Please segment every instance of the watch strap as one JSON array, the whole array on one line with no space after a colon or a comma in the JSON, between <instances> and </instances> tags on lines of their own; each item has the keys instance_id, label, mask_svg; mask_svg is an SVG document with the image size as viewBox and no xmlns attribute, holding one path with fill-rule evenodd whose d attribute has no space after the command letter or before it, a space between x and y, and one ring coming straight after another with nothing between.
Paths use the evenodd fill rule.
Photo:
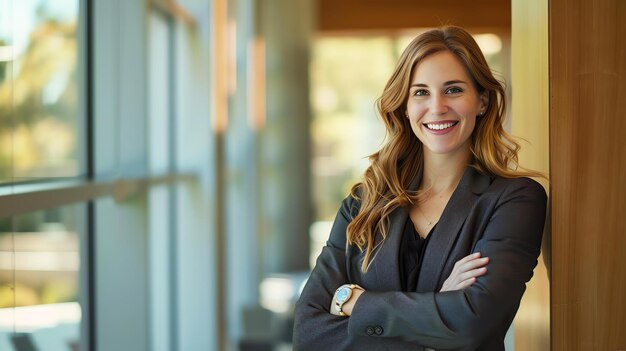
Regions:
<instances>
[{"instance_id":1,"label":"watch strap","mask_svg":"<svg viewBox=\"0 0 626 351\"><path fill-rule=\"evenodd\" d=\"M347 316L343 310L343 305L349 301L352 297L352 293L354 289L363 290L361 287L355 284L345 284L336 289L333 299L334 301L334 307L337 313L341 316ZM344 288L349 288L350 290L350 294L348 298L344 301L340 303L337 299L337 293Z\"/></svg>"}]
</instances>

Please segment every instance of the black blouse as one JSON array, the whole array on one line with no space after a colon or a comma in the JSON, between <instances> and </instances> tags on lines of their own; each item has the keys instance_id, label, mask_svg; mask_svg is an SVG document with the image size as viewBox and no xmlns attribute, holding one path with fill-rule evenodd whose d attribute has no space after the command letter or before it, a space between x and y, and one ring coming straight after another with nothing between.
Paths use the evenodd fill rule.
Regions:
<instances>
[{"instance_id":1,"label":"black blouse","mask_svg":"<svg viewBox=\"0 0 626 351\"><path fill-rule=\"evenodd\" d=\"M436 226L433 226L426 238L422 238L417 232L410 217L407 218L401 241L400 248L399 262L402 291L413 292L417 290L417 285L419 277L419 273L426 248L430 238Z\"/></svg>"}]
</instances>

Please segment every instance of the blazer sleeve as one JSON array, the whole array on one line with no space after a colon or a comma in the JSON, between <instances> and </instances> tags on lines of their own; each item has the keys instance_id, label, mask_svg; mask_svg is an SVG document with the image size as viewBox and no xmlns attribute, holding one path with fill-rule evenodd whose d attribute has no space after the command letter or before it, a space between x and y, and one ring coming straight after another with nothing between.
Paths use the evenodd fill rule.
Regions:
<instances>
[{"instance_id":1,"label":"blazer sleeve","mask_svg":"<svg viewBox=\"0 0 626 351\"><path fill-rule=\"evenodd\" d=\"M465 349L472 350L484 343L504 324L508 325L516 312L525 289L525 283L530 280L539 255L545 218L546 196L544 189L538 183L527 178L511 180L497 201L492 215L481 238L476 243L474 251L490 258L486 274L478 278L475 283L466 289L454 291L421 293L391 292L375 292L367 291L360 296L349 319L348 334L364 335L367 326L379 326L384 330L381 335L369 338L398 339L437 349Z\"/></svg>"},{"instance_id":2,"label":"blazer sleeve","mask_svg":"<svg viewBox=\"0 0 626 351\"><path fill-rule=\"evenodd\" d=\"M351 213L350 209L355 201L350 195L343 202L334 222L329 239L318 258L315 266L300 296L295 308L293 342L294 350L312 350L333 349L331 345L337 346L346 342L348 318L330 314L329 309L334 292L338 287L348 282L346 270L346 250L345 234L347 226L351 219Z\"/></svg>"},{"instance_id":3,"label":"blazer sleeve","mask_svg":"<svg viewBox=\"0 0 626 351\"><path fill-rule=\"evenodd\" d=\"M335 291L339 286L349 283L346 265L346 232L347 226L358 211L358 202L349 195L343 202L338 212L331 231L329 239L318 258L315 266L300 296L295 308L293 342L293 350L312 350L316 351L325 350L387 350L391 349L414 350L424 350L414 343L408 343L402 340L384 339L380 338L376 340L359 335L348 333L349 318L330 314L329 308Z\"/></svg>"}]
</instances>

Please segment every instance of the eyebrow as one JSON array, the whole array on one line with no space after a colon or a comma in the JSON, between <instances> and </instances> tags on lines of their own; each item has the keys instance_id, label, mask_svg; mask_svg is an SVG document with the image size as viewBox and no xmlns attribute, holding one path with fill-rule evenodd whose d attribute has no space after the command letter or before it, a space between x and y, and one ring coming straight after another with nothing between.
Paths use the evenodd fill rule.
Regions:
<instances>
[{"instance_id":1,"label":"eyebrow","mask_svg":"<svg viewBox=\"0 0 626 351\"><path fill-rule=\"evenodd\" d=\"M467 82L460 80L453 80L449 81L445 81L444 86L447 86L461 83L462 84L468 84ZM421 83L417 83L419 84L413 84L409 87L428 87L428 85Z\"/></svg>"}]
</instances>

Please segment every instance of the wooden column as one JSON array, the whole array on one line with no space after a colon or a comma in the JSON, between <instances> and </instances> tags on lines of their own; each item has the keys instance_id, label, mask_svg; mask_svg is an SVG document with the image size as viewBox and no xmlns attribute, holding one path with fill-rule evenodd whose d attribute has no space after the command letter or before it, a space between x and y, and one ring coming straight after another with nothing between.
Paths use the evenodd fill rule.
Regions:
<instances>
[{"instance_id":1,"label":"wooden column","mask_svg":"<svg viewBox=\"0 0 626 351\"><path fill-rule=\"evenodd\" d=\"M626 0L551 0L549 9L550 29L550 153L553 255L552 274L552 350L626 350L626 209L626 16Z\"/></svg>"}]
</instances>

